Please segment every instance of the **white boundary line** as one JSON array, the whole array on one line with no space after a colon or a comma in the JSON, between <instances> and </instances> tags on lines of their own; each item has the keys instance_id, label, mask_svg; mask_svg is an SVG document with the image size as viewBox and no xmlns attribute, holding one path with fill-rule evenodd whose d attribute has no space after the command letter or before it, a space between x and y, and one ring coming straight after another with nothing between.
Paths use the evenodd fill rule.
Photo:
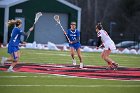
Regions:
<instances>
[{"instance_id":1,"label":"white boundary line","mask_svg":"<svg viewBox=\"0 0 140 93\"><path fill-rule=\"evenodd\" d=\"M55 77L53 76L0 76L0 78L42 78L51 77Z\"/></svg>"},{"instance_id":2,"label":"white boundary line","mask_svg":"<svg viewBox=\"0 0 140 93\"><path fill-rule=\"evenodd\" d=\"M0 76L0 78L50 78L48 77L53 78L53 77L56 78L62 77L67 78L81 78L90 79L93 80L91 79L104 80L112 80L121 81L125 81L123 82L128 81L133 82L140 81L140 80L125 80L111 79L97 78L81 77L75 76L64 75L56 74L47 74L49 75L53 75L51 76ZM18 73L27 73L25 72L15 72ZM35 73L38 74L45 74L43 73ZM56 76L58 77L55 77Z\"/></svg>"},{"instance_id":3,"label":"white boundary line","mask_svg":"<svg viewBox=\"0 0 140 93\"><path fill-rule=\"evenodd\" d=\"M0 85L0 87L86 87L90 88L95 87L121 87L125 88L126 86L126 88L135 87L140 87L140 85Z\"/></svg>"}]
</instances>

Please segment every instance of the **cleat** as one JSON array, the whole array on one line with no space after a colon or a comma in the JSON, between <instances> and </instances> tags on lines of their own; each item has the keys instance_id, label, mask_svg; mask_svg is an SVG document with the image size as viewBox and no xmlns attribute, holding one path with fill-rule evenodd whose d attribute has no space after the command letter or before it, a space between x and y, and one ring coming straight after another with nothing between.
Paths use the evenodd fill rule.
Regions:
<instances>
[{"instance_id":1,"label":"cleat","mask_svg":"<svg viewBox=\"0 0 140 93\"><path fill-rule=\"evenodd\" d=\"M8 69L7 72L16 72L12 69Z\"/></svg>"},{"instance_id":2,"label":"cleat","mask_svg":"<svg viewBox=\"0 0 140 93\"><path fill-rule=\"evenodd\" d=\"M117 70L117 69L119 65L118 63L112 63L114 69Z\"/></svg>"},{"instance_id":3,"label":"cleat","mask_svg":"<svg viewBox=\"0 0 140 93\"><path fill-rule=\"evenodd\" d=\"M111 70L111 67L109 66L105 68L107 69L105 70Z\"/></svg>"},{"instance_id":4,"label":"cleat","mask_svg":"<svg viewBox=\"0 0 140 93\"><path fill-rule=\"evenodd\" d=\"M110 66L110 63L106 69L109 70L117 70L118 66L118 64L116 63L112 63Z\"/></svg>"},{"instance_id":5,"label":"cleat","mask_svg":"<svg viewBox=\"0 0 140 93\"><path fill-rule=\"evenodd\" d=\"M112 70L113 69L112 65L108 65L106 68L106 70Z\"/></svg>"}]
</instances>

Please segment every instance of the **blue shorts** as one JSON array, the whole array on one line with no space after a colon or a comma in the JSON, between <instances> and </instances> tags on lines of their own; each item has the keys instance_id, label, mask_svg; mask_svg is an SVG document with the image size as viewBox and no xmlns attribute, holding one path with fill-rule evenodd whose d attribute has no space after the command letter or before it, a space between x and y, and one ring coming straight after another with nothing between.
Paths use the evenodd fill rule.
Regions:
<instances>
[{"instance_id":1,"label":"blue shorts","mask_svg":"<svg viewBox=\"0 0 140 93\"><path fill-rule=\"evenodd\" d=\"M8 53L11 54L18 51L19 50L20 50L18 46L9 46L8 44Z\"/></svg>"},{"instance_id":2,"label":"blue shorts","mask_svg":"<svg viewBox=\"0 0 140 93\"><path fill-rule=\"evenodd\" d=\"M81 44L80 43L77 43L73 44L69 44L70 47L72 47L77 50L81 47Z\"/></svg>"}]
</instances>

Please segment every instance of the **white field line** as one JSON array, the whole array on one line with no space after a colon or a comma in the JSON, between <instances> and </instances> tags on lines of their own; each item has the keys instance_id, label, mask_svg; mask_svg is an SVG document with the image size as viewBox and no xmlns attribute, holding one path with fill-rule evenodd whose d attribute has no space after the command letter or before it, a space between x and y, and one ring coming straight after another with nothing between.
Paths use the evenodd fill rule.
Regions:
<instances>
[{"instance_id":1,"label":"white field line","mask_svg":"<svg viewBox=\"0 0 140 93\"><path fill-rule=\"evenodd\" d=\"M40 53L34 53L39 55L43 54L41 55L53 55L66 56L71 56L68 54L64 54L58 53L60 54L53 54L52 52L52 54Z\"/></svg>"},{"instance_id":2,"label":"white field line","mask_svg":"<svg viewBox=\"0 0 140 93\"><path fill-rule=\"evenodd\" d=\"M60 54L56 53L35 53L33 54L40 55L52 55L56 56L54 55L61 56L70 56L70 54L58 53ZM83 55L83 57L95 57L92 55ZM78 54L74 55L77 56L77 55Z\"/></svg>"},{"instance_id":3,"label":"white field line","mask_svg":"<svg viewBox=\"0 0 140 93\"><path fill-rule=\"evenodd\" d=\"M118 87L122 88L123 86L123 88L127 87L125 88L136 87L140 87L140 85L0 85L0 87L83 87L81 88L86 87L90 88L95 87Z\"/></svg>"},{"instance_id":4,"label":"white field line","mask_svg":"<svg viewBox=\"0 0 140 93\"><path fill-rule=\"evenodd\" d=\"M123 80L113 79L109 79L95 78L82 77L74 76L65 75L55 74L50 74L53 76L0 76L0 78L58 78L62 77L67 78L80 78L91 79L104 80L111 80L122 81L126 82L125 81L133 82L140 81L140 80ZM15 72L18 73L28 73L26 72ZM43 73L36 73L39 74L45 74ZM140 86L140 85L139 84L139 86Z\"/></svg>"},{"instance_id":5,"label":"white field line","mask_svg":"<svg viewBox=\"0 0 140 93\"><path fill-rule=\"evenodd\" d=\"M0 78L42 78L51 77L55 77L53 76L0 76Z\"/></svg>"}]
</instances>

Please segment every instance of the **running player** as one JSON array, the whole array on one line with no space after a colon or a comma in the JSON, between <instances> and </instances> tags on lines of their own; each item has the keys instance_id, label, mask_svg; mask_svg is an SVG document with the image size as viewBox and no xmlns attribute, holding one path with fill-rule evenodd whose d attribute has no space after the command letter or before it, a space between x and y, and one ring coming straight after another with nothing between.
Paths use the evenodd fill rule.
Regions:
<instances>
[{"instance_id":1,"label":"running player","mask_svg":"<svg viewBox=\"0 0 140 93\"><path fill-rule=\"evenodd\" d=\"M70 51L72 59L73 65L76 65L76 61L74 56L75 54L75 49L76 51L80 61L80 68L83 68L83 65L82 60L83 62L80 48L81 47L80 40L80 33L76 28L76 22L71 22L70 27L71 28L67 30L67 35L70 40L69 44L70 48Z\"/></svg>"},{"instance_id":2,"label":"running player","mask_svg":"<svg viewBox=\"0 0 140 93\"><path fill-rule=\"evenodd\" d=\"M97 38L98 36L97 48L102 45L105 47L103 52L101 54L102 59L103 59L107 62L108 66L107 69L117 69L118 68L118 64L110 58L109 57L109 56L111 52L111 51L116 49L116 47L114 43L110 37L109 36L108 34L105 30L104 31L102 26L101 23L98 23L96 26Z\"/></svg>"},{"instance_id":3,"label":"running player","mask_svg":"<svg viewBox=\"0 0 140 93\"><path fill-rule=\"evenodd\" d=\"M31 27L27 33L21 31L23 30L20 29L22 25L22 21L19 19L15 20L10 20L9 19L8 26L15 25L15 26L12 31L10 40L8 46L8 53L9 53L11 57L7 58L9 59L4 58L3 57L1 62L3 65L4 61L11 60L12 62L11 66L9 67L7 71L10 72L14 72L13 68L15 67L15 66L19 61L20 54L19 49L20 51L19 47L19 43L22 41L20 39L21 35L27 36L30 30L31 32L33 29L33 27Z\"/></svg>"}]
</instances>

